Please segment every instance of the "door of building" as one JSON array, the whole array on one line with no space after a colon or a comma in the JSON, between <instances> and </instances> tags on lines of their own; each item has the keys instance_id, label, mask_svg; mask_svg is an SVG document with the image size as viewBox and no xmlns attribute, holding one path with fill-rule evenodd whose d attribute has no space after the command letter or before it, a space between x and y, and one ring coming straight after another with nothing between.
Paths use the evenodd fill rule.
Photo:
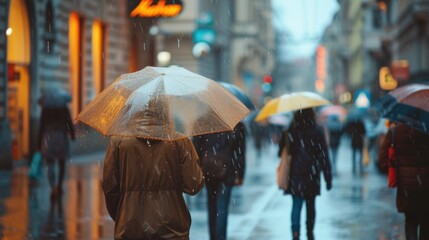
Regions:
<instances>
[{"instance_id":1,"label":"door of building","mask_svg":"<svg viewBox=\"0 0 429 240\"><path fill-rule=\"evenodd\" d=\"M27 156L29 153L29 82L28 67L19 65L9 64L9 72L8 87L8 117L10 122L12 145L12 155L13 159L20 159Z\"/></svg>"},{"instance_id":2,"label":"door of building","mask_svg":"<svg viewBox=\"0 0 429 240\"><path fill-rule=\"evenodd\" d=\"M30 38L31 38L27 7L25 0L11 0L10 5L8 24L7 46L8 79L7 92L8 102L7 111L11 129L12 151L12 159L20 159L26 157L29 153L29 117L30 81L29 70L31 55L31 49Z\"/></svg>"}]
</instances>

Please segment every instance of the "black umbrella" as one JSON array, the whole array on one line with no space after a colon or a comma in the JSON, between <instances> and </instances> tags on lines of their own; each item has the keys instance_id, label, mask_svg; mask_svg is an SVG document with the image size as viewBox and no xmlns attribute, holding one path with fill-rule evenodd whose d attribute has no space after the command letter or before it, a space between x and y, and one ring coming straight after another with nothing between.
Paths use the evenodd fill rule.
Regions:
<instances>
[{"instance_id":1,"label":"black umbrella","mask_svg":"<svg viewBox=\"0 0 429 240\"><path fill-rule=\"evenodd\" d=\"M230 83L222 82L219 83L237 98L250 110L256 110L256 109L250 98L238 87L237 86Z\"/></svg>"}]
</instances>

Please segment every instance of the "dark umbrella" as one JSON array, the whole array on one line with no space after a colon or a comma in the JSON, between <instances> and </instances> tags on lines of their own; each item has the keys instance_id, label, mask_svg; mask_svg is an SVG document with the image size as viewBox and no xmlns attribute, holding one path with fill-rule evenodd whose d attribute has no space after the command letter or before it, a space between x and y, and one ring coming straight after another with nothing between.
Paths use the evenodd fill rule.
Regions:
<instances>
[{"instance_id":1,"label":"dark umbrella","mask_svg":"<svg viewBox=\"0 0 429 240\"><path fill-rule=\"evenodd\" d=\"M238 87L237 86L230 83L222 82L219 83L237 98L250 110L254 110L256 109L250 98Z\"/></svg>"},{"instance_id":2,"label":"dark umbrella","mask_svg":"<svg viewBox=\"0 0 429 240\"><path fill-rule=\"evenodd\" d=\"M48 108L57 108L66 107L68 103L72 102L71 101L71 97L70 94L63 89L54 87L49 87L44 90L44 91L42 95L39 99L38 101L41 106Z\"/></svg>"},{"instance_id":3,"label":"dark umbrella","mask_svg":"<svg viewBox=\"0 0 429 240\"><path fill-rule=\"evenodd\" d=\"M406 124L412 128L419 130L426 133L429 133L429 85L421 84L409 84L391 91L377 102L374 106L375 110L381 113L382 117L395 121L401 122Z\"/></svg>"}]
</instances>

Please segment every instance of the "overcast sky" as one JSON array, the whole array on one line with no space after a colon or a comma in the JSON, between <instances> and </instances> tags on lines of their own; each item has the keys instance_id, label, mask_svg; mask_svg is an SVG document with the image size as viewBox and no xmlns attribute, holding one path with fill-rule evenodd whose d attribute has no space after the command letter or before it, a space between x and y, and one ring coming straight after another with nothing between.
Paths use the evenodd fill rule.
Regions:
<instances>
[{"instance_id":1,"label":"overcast sky","mask_svg":"<svg viewBox=\"0 0 429 240\"><path fill-rule=\"evenodd\" d=\"M331 23L333 15L336 13L339 7L337 0L272 0L273 8L275 12L273 14L275 28L289 33L291 37L287 38L286 37L281 50L285 53L282 59L289 60L304 57L309 57L313 54L319 38L322 34L324 29Z\"/></svg>"}]
</instances>

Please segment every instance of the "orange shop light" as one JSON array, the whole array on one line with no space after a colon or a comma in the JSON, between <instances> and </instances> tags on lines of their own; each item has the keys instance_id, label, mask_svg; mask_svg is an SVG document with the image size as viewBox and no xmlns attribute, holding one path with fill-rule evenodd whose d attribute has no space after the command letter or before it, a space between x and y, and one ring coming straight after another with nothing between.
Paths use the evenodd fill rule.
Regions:
<instances>
[{"instance_id":1,"label":"orange shop light","mask_svg":"<svg viewBox=\"0 0 429 240\"><path fill-rule=\"evenodd\" d=\"M397 80L392 76L388 67L381 67L379 71L379 84L381 89L386 90L392 90L396 88L398 84Z\"/></svg>"},{"instance_id":2,"label":"orange shop light","mask_svg":"<svg viewBox=\"0 0 429 240\"><path fill-rule=\"evenodd\" d=\"M326 77L326 50L324 46L321 45L317 47L316 52L316 74L317 78L321 79L325 79Z\"/></svg>"},{"instance_id":3,"label":"orange shop light","mask_svg":"<svg viewBox=\"0 0 429 240\"><path fill-rule=\"evenodd\" d=\"M180 4L166 4L166 0L161 0L157 3L153 5L154 0L142 0L138 5L138 6L131 11L130 16L133 17L149 17L147 18L156 17L174 17L178 15L181 11L182 9L182 5Z\"/></svg>"}]
</instances>

